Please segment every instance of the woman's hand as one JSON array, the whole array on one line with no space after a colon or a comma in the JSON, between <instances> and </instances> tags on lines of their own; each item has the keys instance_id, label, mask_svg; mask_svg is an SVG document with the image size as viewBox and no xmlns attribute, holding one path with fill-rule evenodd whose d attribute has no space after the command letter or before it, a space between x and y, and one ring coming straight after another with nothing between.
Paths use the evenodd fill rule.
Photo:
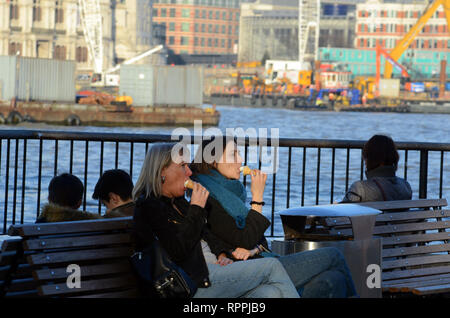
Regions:
<instances>
[{"instance_id":1,"label":"woman's hand","mask_svg":"<svg viewBox=\"0 0 450 318\"><path fill-rule=\"evenodd\" d=\"M200 184L196 182L194 182L194 184L192 192L190 204L193 205L197 205L204 209L205 206L209 195L209 191Z\"/></svg>"},{"instance_id":2,"label":"woman's hand","mask_svg":"<svg viewBox=\"0 0 450 318\"><path fill-rule=\"evenodd\" d=\"M246 260L254 255L254 253L252 253L252 251L242 248L236 248L232 253L233 257L238 260Z\"/></svg>"},{"instance_id":3,"label":"woman's hand","mask_svg":"<svg viewBox=\"0 0 450 318\"><path fill-rule=\"evenodd\" d=\"M216 263L217 264L222 265L220 266L225 266L233 263L233 260L230 259L226 257L225 253L221 253L218 257L217 259L218 259Z\"/></svg>"},{"instance_id":4,"label":"woman's hand","mask_svg":"<svg viewBox=\"0 0 450 318\"><path fill-rule=\"evenodd\" d=\"M263 201L263 196L266 182L267 178L267 174L264 173L259 170L253 170L253 172L251 175L251 185L252 201L256 201L259 202Z\"/></svg>"}]
</instances>

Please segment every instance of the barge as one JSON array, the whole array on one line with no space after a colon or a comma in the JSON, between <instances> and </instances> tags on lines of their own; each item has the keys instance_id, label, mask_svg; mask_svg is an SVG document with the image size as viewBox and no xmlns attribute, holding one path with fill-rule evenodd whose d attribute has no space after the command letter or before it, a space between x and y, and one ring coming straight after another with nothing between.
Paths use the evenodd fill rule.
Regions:
<instances>
[{"instance_id":1,"label":"barge","mask_svg":"<svg viewBox=\"0 0 450 318\"><path fill-rule=\"evenodd\" d=\"M43 122L51 124L67 125L74 126L79 125L102 126L148 126L157 125L168 126L193 125L195 120L201 120L203 125L208 126L214 126L218 125L220 118L220 113L214 108L206 108L190 106L159 106L137 107L121 105L91 105L71 103L31 102L19 101L15 103L0 102L0 123L11 124L17 124L23 121L38 122Z\"/></svg>"}]
</instances>

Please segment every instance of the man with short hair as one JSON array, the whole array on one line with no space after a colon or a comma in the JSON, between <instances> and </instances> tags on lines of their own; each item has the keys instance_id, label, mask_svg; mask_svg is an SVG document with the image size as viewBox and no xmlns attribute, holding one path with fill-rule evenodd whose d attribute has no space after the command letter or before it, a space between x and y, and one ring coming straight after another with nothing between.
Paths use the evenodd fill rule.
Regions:
<instances>
[{"instance_id":1,"label":"man with short hair","mask_svg":"<svg viewBox=\"0 0 450 318\"><path fill-rule=\"evenodd\" d=\"M132 199L133 182L129 174L121 169L114 169L105 171L96 184L92 198L99 201L106 206L107 210L104 216L105 218L114 217L118 217L133 216L135 203Z\"/></svg>"},{"instance_id":2,"label":"man with short hair","mask_svg":"<svg viewBox=\"0 0 450 318\"><path fill-rule=\"evenodd\" d=\"M48 188L48 204L44 205L40 214L35 223L59 222L83 220L90 219L97 219L101 218L100 216L95 214L78 210L81 205L84 191L84 186L79 178L71 174L65 173L54 177L50 182Z\"/></svg>"}]
</instances>

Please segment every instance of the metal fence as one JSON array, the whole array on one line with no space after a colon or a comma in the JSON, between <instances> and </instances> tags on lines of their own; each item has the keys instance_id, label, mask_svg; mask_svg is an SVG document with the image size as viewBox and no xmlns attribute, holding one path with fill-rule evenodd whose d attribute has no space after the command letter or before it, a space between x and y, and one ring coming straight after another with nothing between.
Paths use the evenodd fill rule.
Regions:
<instances>
[{"instance_id":1,"label":"metal fence","mask_svg":"<svg viewBox=\"0 0 450 318\"><path fill-rule=\"evenodd\" d=\"M52 177L64 172L73 173L81 179L85 187L82 209L102 214L102 208L98 202L91 199L91 195L99 177L105 170L119 168L128 171L132 177L133 181L137 180L144 157L151 143L174 141L171 135L147 134L128 134L19 130L0 130L0 192L0 206L3 210L0 217L3 234L10 224L34 222L43 204L47 202L46 194L48 184ZM306 205L329 204L340 200L351 183L364 178L364 166L361 154L364 141L279 138L276 145L272 145L270 139L265 147L278 168L269 172L264 199L267 203L262 213L271 220L271 225L266 234L273 237L282 236L282 227L278 212L289 207ZM428 143L396 142L401 158L397 174L409 181L413 189L413 198L448 198L450 191L448 182L450 174L449 156L450 143ZM255 140L247 137L241 149L246 164L263 169L261 157L263 146L257 145L257 162L249 163ZM178 136L185 141L190 139L191 159L194 153L198 136ZM244 177L243 182L248 187L248 180Z\"/></svg>"}]
</instances>

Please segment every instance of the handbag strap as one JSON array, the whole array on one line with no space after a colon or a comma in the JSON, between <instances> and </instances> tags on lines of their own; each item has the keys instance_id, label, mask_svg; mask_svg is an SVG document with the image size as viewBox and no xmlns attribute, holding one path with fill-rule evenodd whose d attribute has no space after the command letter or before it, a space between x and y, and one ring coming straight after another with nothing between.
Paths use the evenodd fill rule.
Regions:
<instances>
[{"instance_id":1,"label":"handbag strap","mask_svg":"<svg viewBox=\"0 0 450 318\"><path fill-rule=\"evenodd\" d=\"M379 182L374 178L373 180L377 186L380 190L382 194L384 202L385 201L387 201L387 198L385 193L384 190Z\"/></svg>"}]
</instances>

